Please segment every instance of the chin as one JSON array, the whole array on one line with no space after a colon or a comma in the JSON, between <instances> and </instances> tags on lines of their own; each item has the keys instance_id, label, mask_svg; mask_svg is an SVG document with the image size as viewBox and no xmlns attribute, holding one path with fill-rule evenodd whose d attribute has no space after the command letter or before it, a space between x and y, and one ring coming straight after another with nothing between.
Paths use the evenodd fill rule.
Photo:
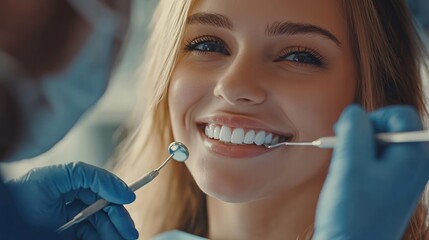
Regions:
<instances>
[{"instance_id":1,"label":"chin","mask_svg":"<svg viewBox=\"0 0 429 240\"><path fill-rule=\"evenodd\" d=\"M207 194L209 196L223 202L230 203L244 203L251 202L258 199L254 197L255 193L249 193L241 191L217 191L210 189L209 190L203 189L203 192Z\"/></svg>"},{"instance_id":2,"label":"chin","mask_svg":"<svg viewBox=\"0 0 429 240\"><path fill-rule=\"evenodd\" d=\"M211 197L224 202L233 203L244 203L253 201L261 198L261 192L255 191L262 188L254 186L246 179L228 178L227 179L224 175L221 179L220 177L214 178L207 177L202 181L196 181L202 191Z\"/></svg>"}]
</instances>

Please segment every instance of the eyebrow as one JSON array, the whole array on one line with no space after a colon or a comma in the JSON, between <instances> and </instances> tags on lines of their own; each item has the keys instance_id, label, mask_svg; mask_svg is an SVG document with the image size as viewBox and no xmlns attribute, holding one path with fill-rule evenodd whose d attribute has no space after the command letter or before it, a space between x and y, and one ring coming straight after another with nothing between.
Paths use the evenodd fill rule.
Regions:
<instances>
[{"instance_id":1,"label":"eyebrow","mask_svg":"<svg viewBox=\"0 0 429 240\"><path fill-rule=\"evenodd\" d=\"M197 14L190 15L187 19L187 24L200 24L209 25L211 26L225 28L229 30L233 30L233 25L229 18L225 16L220 14L204 13L195 13Z\"/></svg>"},{"instance_id":2,"label":"eyebrow","mask_svg":"<svg viewBox=\"0 0 429 240\"><path fill-rule=\"evenodd\" d=\"M321 27L310 24L305 24L289 22L276 22L266 27L265 33L269 36L273 36L287 34L291 35L298 34L317 34L327 38L333 41L339 46L341 46L341 42L336 38L334 34L333 34L327 30L322 28Z\"/></svg>"},{"instance_id":3,"label":"eyebrow","mask_svg":"<svg viewBox=\"0 0 429 240\"><path fill-rule=\"evenodd\" d=\"M341 42L336 38L334 34L325 29L315 25L289 22L274 22L266 27L265 32L266 36L290 35L301 34L315 34L320 35L328 39L333 41L336 45L341 46ZM229 18L225 16L220 14L208 13L203 12L190 15L187 19L187 24L200 24L223 28L230 30L233 30L233 25Z\"/></svg>"}]
</instances>

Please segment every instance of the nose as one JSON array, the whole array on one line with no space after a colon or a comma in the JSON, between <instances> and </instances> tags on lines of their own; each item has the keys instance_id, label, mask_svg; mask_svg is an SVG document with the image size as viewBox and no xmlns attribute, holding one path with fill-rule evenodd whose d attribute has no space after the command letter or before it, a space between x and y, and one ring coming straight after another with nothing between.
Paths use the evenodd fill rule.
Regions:
<instances>
[{"instance_id":1,"label":"nose","mask_svg":"<svg viewBox=\"0 0 429 240\"><path fill-rule=\"evenodd\" d=\"M257 105L263 103L266 99L267 95L266 91L263 87L264 79L263 75L260 70L261 68L258 64L251 60L247 60L245 56L239 58L237 57L219 77L213 92L214 96L227 102L232 105Z\"/></svg>"}]
</instances>

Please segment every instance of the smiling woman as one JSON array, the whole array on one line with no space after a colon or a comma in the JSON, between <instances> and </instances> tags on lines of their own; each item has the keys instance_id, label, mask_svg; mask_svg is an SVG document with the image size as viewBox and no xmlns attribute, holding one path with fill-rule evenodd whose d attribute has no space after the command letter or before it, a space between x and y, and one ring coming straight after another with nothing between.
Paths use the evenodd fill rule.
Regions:
<instances>
[{"instance_id":1,"label":"smiling woman","mask_svg":"<svg viewBox=\"0 0 429 240\"><path fill-rule=\"evenodd\" d=\"M318 200L331 162L332 152L315 148L301 148L267 149L261 144L282 141L307 141L334 134L332 127L346 107L354 102L360 104L368 111L394 104L412 105L421 115L425 115L419 74L421 61L420 46L403 1L346 0L342 1L288 0L251 1L247 0L189 1L183 0L171 1L160 1L153 23L153 33L148 46L148 54L144 66L142 102L147 110L137 120L135 132L126 142L118 160L117 171L131 180L160 164L152 159L165 159L164 148L174 140L181 141L189 147L190 156L185 165L177 163L168 166L156 182L142 191L133 207L134 218L141 228L141 236L145 239L165 231L176 229L212 239L294 239L311 236L320 202L326 202L326 193ZM410 223L410 228L405 232L406 224L395 226L390 236L402 236L406 239L423 239L427 231L424 221L426 214L424 205L419 205L414 216L410 219L416 203L408 203L409 215L396 217ZM345 179L353 183L357 181L366 189L377 183L365 184L360 177ZM393 228L377 222L380 232ZM371 233L373 229L356 226L356 230ZM383 180L386 189L394 188ZM385 209L374 208L381 214ZM343 193L340 188L335 188L338 193Z\"/></svg>"},{"instance_id":2,"label":"smiling woman","mask_svg":"<svg viewBox=\"0 0 429 240\"><path fill-rule=\"evenodd\" d=\"M317 192L313 190L314 186L322 185L325 172L329 163L330 153L324 150L295 148L273 151L259 146L272 135L298 141L332 134L332 126L343 108L353 101L354 89L354 65L347 39L345 23L341 24L340 6L333 1L316 13L308 12L306 3L290 4L275 2L268 4L255 1L243 14L239 9L242 3L202 1L195 5L188 19L183 38L184 46L171 78L168 97L170 115L175 116L171 122L175 139L179 139L188 145L192 153L187 166L199 187L210 196L207 202L209 207L219 208L223 203L214 199L240 203L252 202L256 210L256 200L274 197L284 207L289 200L290 192L299 187L303 196L314 195L314 206L317 201ZM204 127L219 129L219 137L206 137ZM301 216L304 229L310 223L313 216L297 211ZM243 139L247 135L247 144L224 144ZM312 203L293 205L295 209L306 208ZM276 204L272 204L273 209L280 209ZM292 13L302 13L295 18ZM280 221L281 217L275 216L276 221ZM212 224L218 218L211 218ZM314 124L314 119L318 119L318 124ZM272 175L278 176L274 182ZM272 11L283 8L288 10ZM312 18L323 19L317 21Z\"/></svg>"}]
</instances>

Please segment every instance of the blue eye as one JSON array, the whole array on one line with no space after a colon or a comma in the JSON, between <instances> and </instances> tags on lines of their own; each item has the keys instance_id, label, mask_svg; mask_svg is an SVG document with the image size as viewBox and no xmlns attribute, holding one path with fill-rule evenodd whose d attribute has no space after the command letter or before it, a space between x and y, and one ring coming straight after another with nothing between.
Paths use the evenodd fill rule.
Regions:
<instances>
[{"instance_id":1,"label":"blue eye","mask_svg":"<svg viewBox=\"0 0 429 240\"><path fill-rule=\"evenodd\" d=\"M318 54L318 53L308 49L302 49L304 50L298 49L300 50L295 50L289 51L285 54L280 57L278 61L287 61L296 63L301 64L307 64L319 66L323 66L324 64L323 57Z\"/></svg>"},{"instance_id":2,"label":"blue eye","mask_svg":"<svg viewBox=\"0 0 429 240\"><path fill-rule=\"evenodd\" d=\"M216 37L210 36L203 36L201 37L200 37L190 41L186 44L185 51L190 52L194 51L204 53L220 53L226 55L230 55L225 43L220 39Z\"/></svg>"}]
</instances>

